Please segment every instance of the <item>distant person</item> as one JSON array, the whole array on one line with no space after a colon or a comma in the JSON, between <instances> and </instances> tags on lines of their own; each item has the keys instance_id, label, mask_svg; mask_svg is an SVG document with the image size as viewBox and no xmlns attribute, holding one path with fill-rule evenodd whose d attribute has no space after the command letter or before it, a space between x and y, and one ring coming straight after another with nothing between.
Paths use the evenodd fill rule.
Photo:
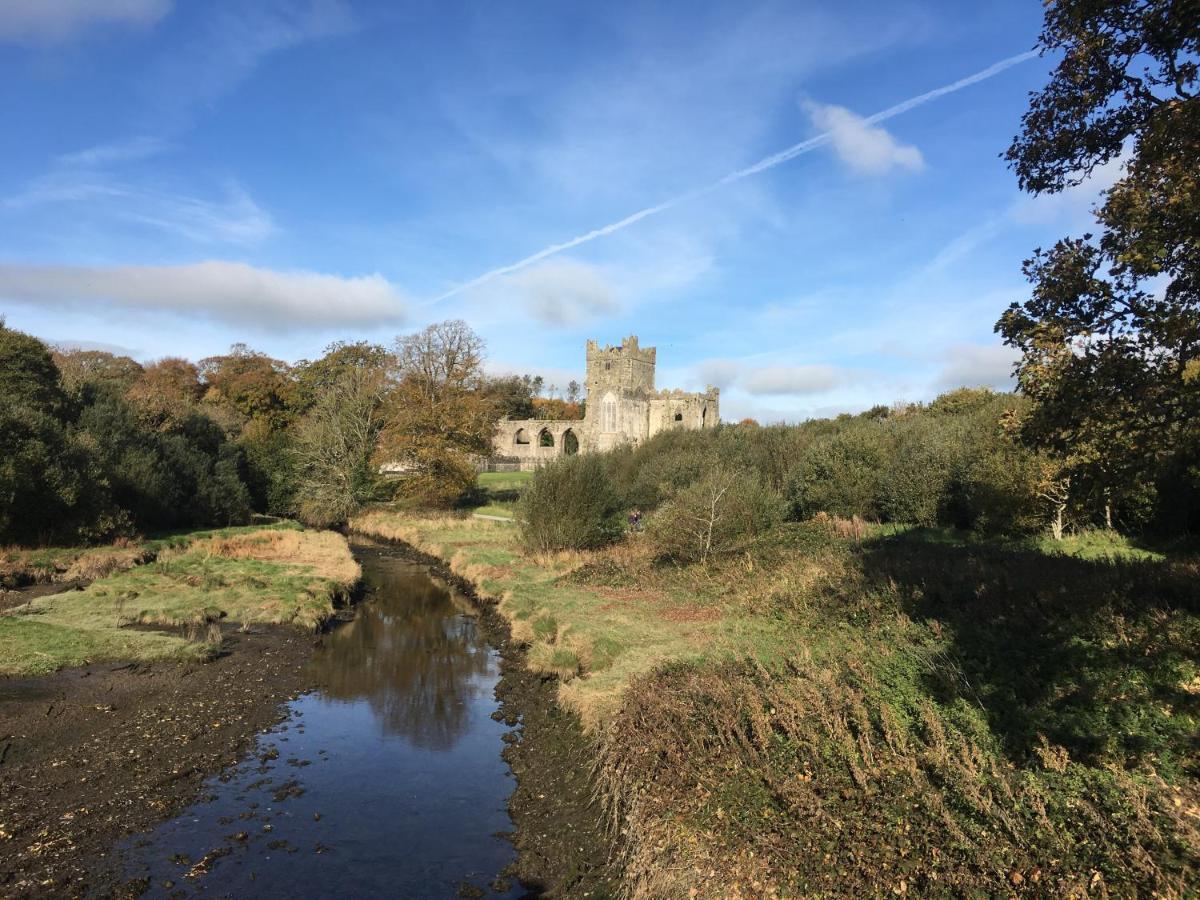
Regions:
<instances>
[{"instance_id":1,"label":"distant person","mask_svg":"<svg viewBox=\"0 0 1200 900\"><path fill-rule=\"evenodd\" d=\"M637 508L631 511L628 518L631 531L638 532L641 530L641 522L642 514Z\"/></svg>"}]
</instances>

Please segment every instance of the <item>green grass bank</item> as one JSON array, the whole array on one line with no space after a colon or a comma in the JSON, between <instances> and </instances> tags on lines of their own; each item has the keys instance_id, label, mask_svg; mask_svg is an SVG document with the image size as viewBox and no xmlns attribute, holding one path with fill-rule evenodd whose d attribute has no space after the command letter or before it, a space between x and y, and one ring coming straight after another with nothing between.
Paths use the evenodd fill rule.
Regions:
<instances>
[{"instance_id":1,"label":"green grass bank","mask_svg":"<svg viewBox=\"0 0 1200 900\"><path fill-rule=\"evenodd\" d=\"M381 508L353 520L355 530L402 540L439 557L498 603L534 668L559 676L559 704L579 715L595 748L597 781L620 835L626 883L634 897L793 896L811 894L1185 895L1198 878L1200 799L1196 735L1200 732L1200 566L1193 557L1148 551L1107 536L1081 536L1076 545L956 539L952 532L897 528L852 529L835 520L782 524L739 555L708 566L682 566L660 561L639 534L599 552L529 555L512 525L460 516L434 516Z\"/></svg>"},{"instance_id":2,"label":"green grass bank","mask_svg":"<svg viewBox=\"0 0 1200 900\"><path fill-rule=\"evenodd\" d=\"M0 613L0 675L40 674L100 660L138 661L201 658L215 652L220 643L220 622L286 624L313 631L334 613L334 605L358 580L360 572L342 535L285 525L235 528L184 533L130 547L81 550L8 551L5 556L11 571L78 569L79 577L96 577L86 588L38 597Z\"/></svg>"}]
</instances>

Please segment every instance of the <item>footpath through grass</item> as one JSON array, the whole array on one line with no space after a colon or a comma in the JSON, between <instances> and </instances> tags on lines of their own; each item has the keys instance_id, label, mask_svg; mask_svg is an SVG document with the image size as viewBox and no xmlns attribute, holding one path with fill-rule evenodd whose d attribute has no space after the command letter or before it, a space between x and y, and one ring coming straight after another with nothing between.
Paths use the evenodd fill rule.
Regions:
<instances>
[{"instance_id":1,"label":"footpath through grass","mask_svg":"<svg viewBox=\"0 0 1200 900\"><path fill-rule=\"evenodd\" d=\"M639 535L601 552L534 557L522 552L516 527L459 516L427 516L383 508L352 521L354 529L407 541L443 560L499 603L536 669L561 675L560 701L580 716L595 746L598 783L624 839L622 859L632 896L789 896L811 894L892 894L1185 895L1200 875L1200 567L1195 557L1170 557L1095 533L1065 544L977 542L941 532L845 529L836 521L784 524L750 551L707 568L661 563Z\"/></svg>"},{"instance_id":2,"label":"footpath through grass","mask_svg":"<svg viewBox=\"0 0 1200 900\"><path fill-rule=\"evenodd\" d=\"M0 674L39 674L103 659L142 661L169 658L201 658L219 646L219 622L288 624L313 631L333 614L335 602L356 583L361 573L343 536L332 532L309 531L289 524L264 527L235 528L171 535L135 549L138 554L155 554L154 561L102 576L85 589L45 596L6 611L0 618Z\"/></svg>"}]
</instances>

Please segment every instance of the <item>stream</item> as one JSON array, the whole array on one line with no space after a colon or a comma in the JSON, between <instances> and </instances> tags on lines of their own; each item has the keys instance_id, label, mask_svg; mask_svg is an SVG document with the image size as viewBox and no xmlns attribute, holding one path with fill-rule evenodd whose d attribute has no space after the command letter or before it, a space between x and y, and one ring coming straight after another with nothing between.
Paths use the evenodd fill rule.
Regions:
<instances>
[{"instance_id":1,"label":"stream","mask_svg":"<svg viewBox=\"0 0 1200 900\"><path fill-rule=\"evenodd\" d=\"M469 602L429 576L427 569L383 545L354 540L353 549L362 566L367 593L354 618L329 634L312 659L317 689L288 704L289 715L280 725L258 736L253 752L232 769L206 782L200 801L149 833L121 845L127 878L149 878L148 896L277 897L524 897L520 884L499 877L516 853L504 834L513 828L505 805L514 783L501 754L506 725L493 719L500 659L483 635Z\"/></svg>"}]
</instances>

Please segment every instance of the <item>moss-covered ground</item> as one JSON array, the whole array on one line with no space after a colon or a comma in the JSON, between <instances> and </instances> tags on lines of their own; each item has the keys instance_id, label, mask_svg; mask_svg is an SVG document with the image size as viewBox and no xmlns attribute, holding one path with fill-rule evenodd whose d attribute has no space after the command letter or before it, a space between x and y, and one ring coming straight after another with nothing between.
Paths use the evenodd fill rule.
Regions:
<instances>
[{"instance_id":1,"label":"moss-covered ground","mask_svg":"<svg viewBox=\"0 0 1200 900\"><path fill-rule=\"evenodd\" d=\"M360 572L342 535L277 525L185 533L157 539L137 549L154 560L99 577L85 588L37 598L0 614L0 674L38 674L102 659L142 661L166 658L196 658L212 653L220 636L219 622L291 624L312 631L333 614L335 601L357 581ZM49 552L69 557L65 549Z\"/></svg>"}]
</instances>

